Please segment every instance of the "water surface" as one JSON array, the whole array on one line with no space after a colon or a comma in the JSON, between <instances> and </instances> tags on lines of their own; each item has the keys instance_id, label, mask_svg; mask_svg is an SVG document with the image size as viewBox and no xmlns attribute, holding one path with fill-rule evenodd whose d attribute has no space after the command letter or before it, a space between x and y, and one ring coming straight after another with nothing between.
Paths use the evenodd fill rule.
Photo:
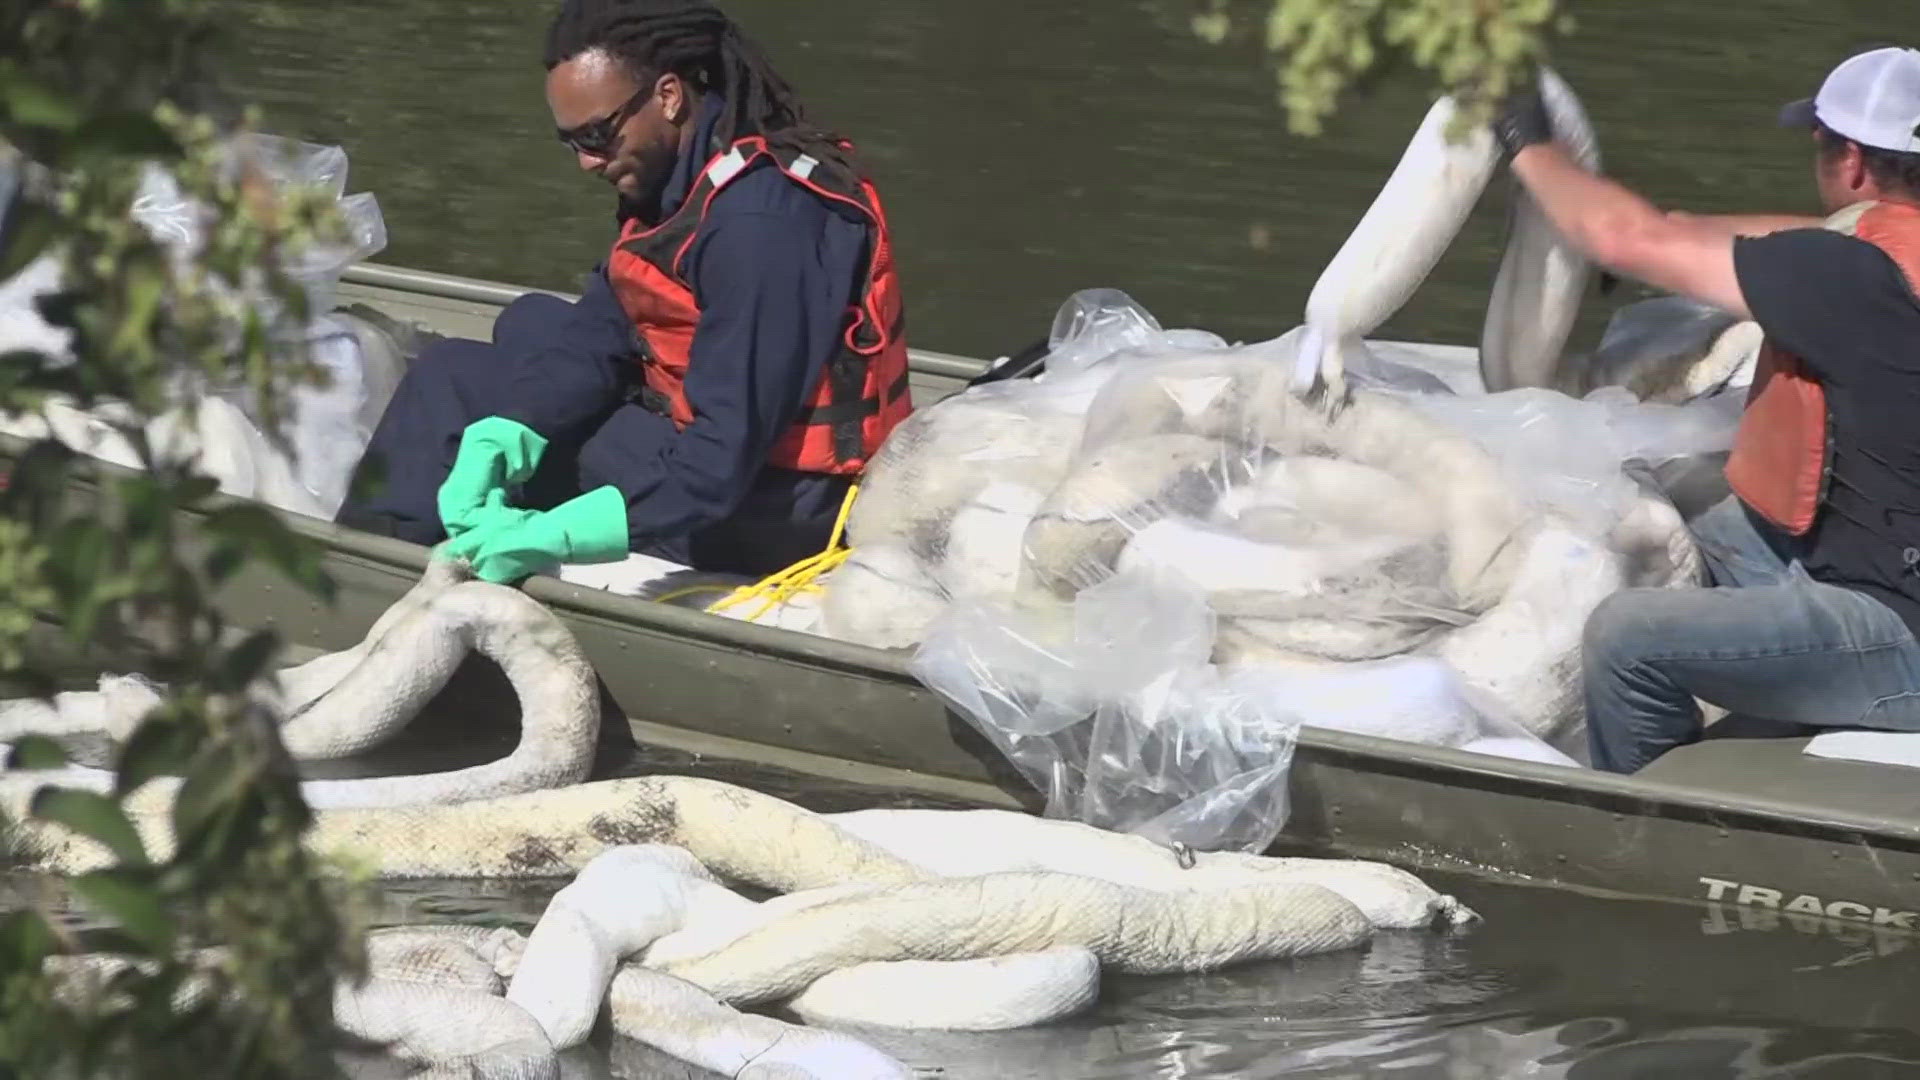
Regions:
<instances>
[{"instance_id":1,"label":"water surface","mask_svg":"<svg viewBox=\"0 0 1920 1080\"><path fill-rule=\"evenodd\" d=\"M1350 102L1323 137L1288 137L1269 73L1252 47L1210 47L1186 29L1194 0L841 0L828 4L735 0L725 6L763 43L818 119L857 140L887 200L907 291L910 340L920 347L991 357L1042 335L1062 298L1101 284L1128 290L1169 325L1200 325L1240 339L1274 336L1297 323L1313 281L1380 188L1426 107L1419 86L1393 84ZM234 7L244 46L235 77L280 132L347 147L355 186L380 195L394 237L383 261L566 290L600 258L610 240L611 202L601 182L579 174L554 138L541 94L542 29L553 4L462 0L280 0ZM1607 169L1661 201L1699 211L1812 210L1808 141L1772 124L1779 103L1810 94L1829 66L1856 47L1912 31L1911 8L1884 0L1761 0L1679 4L1646 0L1575 3L1580 29L1556 60L1593 115ZM1505 184L1496 184L1454 249L1386 333L1399 337L1475 341L1503 236ZM1620 294L1592 301L1576 346L1589 348Z\"/></svg>"}]
</instances>

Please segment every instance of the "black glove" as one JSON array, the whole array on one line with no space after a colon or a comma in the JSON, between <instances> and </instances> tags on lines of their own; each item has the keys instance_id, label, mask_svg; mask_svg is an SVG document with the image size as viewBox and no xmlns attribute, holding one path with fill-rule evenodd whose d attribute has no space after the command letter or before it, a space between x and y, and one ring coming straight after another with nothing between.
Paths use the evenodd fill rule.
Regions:
<instances>
[{"instance_id":1,"label":"black glove","mask_svg":"<svg viewBox=\"0 0 1920 1080\"><path fill-rule=\"evenodd\" d=\"M1553 133L1551 120L1536 84L1530 83L1508 96L1498 107L1491 125L1493 135L1509 158L1529 146L1553 141Z\"/></svg>"}]
</instances>

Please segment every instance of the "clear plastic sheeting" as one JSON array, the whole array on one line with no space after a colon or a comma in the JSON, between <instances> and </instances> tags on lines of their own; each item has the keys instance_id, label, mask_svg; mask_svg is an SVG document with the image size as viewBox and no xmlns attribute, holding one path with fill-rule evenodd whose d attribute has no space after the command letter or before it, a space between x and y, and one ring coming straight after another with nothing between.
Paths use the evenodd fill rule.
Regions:
<instances>
[{"instance_id":1,"label":"clear plastic sheeting","mask_svg":"<svg viewBox=\"0 0 1920 1080\"><path fill-rule=\"evenodd\" d=\"M389 341L367 341L347 318L325 314L310 321L307 340L309 361L323 372L325 384L299 384L290 389L286 430L294 453L293 464L300 483L314 495L329 520L345 500L353 472L386 405L394 393L402 365L379 362L398 347Z\"/></svg>"},{"instance_id":2,"label":"clear plastic sheeting","mask_svg":"<svg viewBox=\"0 0 1920 1080\"><path fill-rule=\"evenodd\" d=\"M250 283L214 282L233 303L253 306L290 352L301 348L325 381L289 385L282 432L291 454L265 435L257 405L242 387L204 384L198 377L183 377L176 391L177 410L154 421L169 431L187 432L168 443L194 459L230 495L258 499L289 512L330 519L343 502L352 472L405 367L392 342L360 321L332 311L338 279L349 266L384 249L388 234L373 194L346 194L347 156L341 148L248 133L227 143L226 167L249 168L274 191L315 190L335 201L346 235L288 248L280 266L308 295L310 318L288 329L276 302ZM60 260L49 252L0 285L0 351L34 349L55 363L72 362L70 334L44 322L36 300L60 288ZM210 208L184 197L173 176L149 164L129 213L183 265L202 249L207 229L213 225ZM121 411L110 402L89 417L56 400L38 417L0 417L0 431L27 437L56 437L77 451L125 465L138 464L126 438L114 428ZM16 182L11 170L0 181L0 190Z\"/></svg>"},{"instance_id":3,"label":"clear plastic sheeting","mask_svg":"<svg viewBox=\"0 0 1920 1080\"><path fill-rule=\"evenodd\" d=\"M309 312L318 315L333 306L333 289L344 269L384 249L388 239L383 217L373 193L345 194L349 160L342 147L313 144L260 133L246 133L228 142L227 165L231 169L249 168L277 191L302 190L323 194L333 199L346 236L310 242L282 253L281 269L309 292ZM185 198L171 174L149 165L131 209L132 217L184 259L199 252L211 222L209 208Z\"/></svg>"},{"instance_id":4,"label":"clear plastic sheeting","mask_svg":"<svg viewBox=\"0 0 1920 1080\"><path fill-rule=\"evenodd\" d=\"M49 324L39 312L37 298L56 292L60 279L60 265L56 259L44 256L29 263L11 278L0 282L0 352L27 351L57 358L71 358L72 336L71 330Z\"/></svg>"},{"instance_id":5,"label":"clear plastic sheeting","mask_svg":"<svg viewBox=\"0 0 1920 1080\"><path fill-rule=\"evenodd\" d=\"M849 516L846 537L856 551L885 547L877 562L862 560L838 571L834 580L858 589L869 602L887 605L882 612L859 611L852 603L831 603L824 627L831 636L883 648L910 647L922 639L931 620L955 597L1005 595L1016 587L1021 565L1022 539L1031 519L1071 464L1088 408L1120 365L1119 358L1174 341L1221 346L1220 338L1188 331L1169 332L1122 292L1102 289L1077 293L1062 308L1054 324L1044 373L1036 378L988 383L920 409L894 431L863 474L860 496ZM890 581L898 588L897 602L890 603L875 590Z\"/></svg>"},{"instance_id":6,"label":"clear plastic sheeting","mask_svg":"<svg viewBox=\"0 0 1920 1080\"><path fill-rule=\"evenodd\" d=\"M1625 587L1685 587L1699 583L1699 553L1656 479L1664 468L1726 451L1740 412L1729 394L1680 405L1642 403L1618 386L1578 399L1547 391L1477 392L1468 362L1447 350L1352 341L1348 400L1336 408L1298 396L1291 379L1310 330L1241 346L1185 331L1167 332L1122 294L1096 290L1073 297L1056 323L1053 360L1039 379L991 383L930 406L897 432L868 474L849 535L887 565L854 570L870 644L917 645L913 668L1047 795L1048 813L1194 847L1259 845L1284 821L1284 769L1300 724L1529 761L1578 766L1586 755L1578 657L1586 617L1607 596Z\"/></svg>"},{"instance_id":7,"label":"clear plastic sheeting","mask_svg":"<svg viewBox=\"0 0 1920 1080\"><path fill-rule=\"evenodd\" d=\"M1055 376L1074 376L1113 356L1131 350L1163 348L1171 344L1202 348L1226 346L1224 340L1208 332L1193 330L1165 331L1159 322L1126 293L1108 287L1077 292L1061 307L1051 328L1045 370Z\"/></svg>"},{"instance_id":8,"label":"clear plastic sheeting","mask_svg":"<svg viewBox=\"0 0 1920 1080\"><path fill-rule=\"evenodd\" d=\"M1547 390L1521 389L1498 394L1408 398L1420 412L1469 437L1493 455L1511 487L1538 510L1569 518L1591 533L1602 532L1631 510L1643 490L1622 466L1630 461L1657 468L1670 462L1729 450L1744 407L1740 395L1718 395L1686 406L1639 402L1622 387L1603 387L1582 400Z\"/></svg>"},{"instance_id":9,"label":"clear plastic sheeting","mask_svg":"<svg viewBox=\"0 0 1920 1080\"><path fill-rule=\"evenodd\" d=\"M972 600L956 604L912 662L917 677L950 700L1047 797L1046 814L1143 836L1171 848L1260 851L1270 844L1286 822L1286 780L1301 719L1255 682L1209 664L1214 620L1203 597L1180 579L1151 573L1123 574L1082 592L1068 605Z\"/></svg>"}]
</instances>

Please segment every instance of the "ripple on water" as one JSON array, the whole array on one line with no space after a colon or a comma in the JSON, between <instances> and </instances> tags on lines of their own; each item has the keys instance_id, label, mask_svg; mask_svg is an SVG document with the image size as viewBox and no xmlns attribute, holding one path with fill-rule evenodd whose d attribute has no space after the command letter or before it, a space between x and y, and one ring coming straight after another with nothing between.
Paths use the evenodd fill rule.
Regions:
<instances>
[{"instance_id":1,"label":"ripple on water","mask_svg":"<svg viewBox=\"0 0 1920 1080\"><path fill-rule=\"evenodd\" d=\"M1920 988L1914 935L1822 921L1747 918L1743 912L1674 904L1600 899L1551 889L1491 884L1424 872L1421 877L1482 913L1484 922L1455 932L1389 931L1359 949L1182 977L1107 977L1094 1010L1048 1027L995 1033L947 1033L846 1029L925 1074L943 1080L1133 1080L1140 1077L1331 1078L1389 1077L1419 1080L1776 1077L1835 1079L1920 1076L1920 1037L1910 1019ZM423 881L385 882L373 896L372 925L462 923L531 929L562 881ZM824 811L903 802L869 790L650 750L609 754L598 775L681 772L746 784ZM712 1076L604 1031L565 1060L567 1080ZM24 879L0 877L0 908L40 903L76 929L94 921Z\"/></svg>"}]
</instances>

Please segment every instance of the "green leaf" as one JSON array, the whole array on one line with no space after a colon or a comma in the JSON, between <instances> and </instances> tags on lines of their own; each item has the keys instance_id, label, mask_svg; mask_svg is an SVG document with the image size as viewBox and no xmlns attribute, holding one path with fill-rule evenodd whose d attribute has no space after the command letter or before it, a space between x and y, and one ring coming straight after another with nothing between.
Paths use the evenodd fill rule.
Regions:
<instances>
[{"instance_id":1,"label":"green leaf","mask_svg":"<svg viewBox=\"0 0 1920 1080\"><path fill-rule=\"evenodd\" d=\"M278 632L270 628L256 631L228 652L221 663L214 689L238 692L244 689L265 671L278 652L281 642Z\"/></svg>"},{"instance_id":2,"label":"green leaf","mask_svg":"<svg viewBox=\"0 0 1920 1080\"><path fill-rule=\"evenodd\" d=\"M11 65L0 69L0 104L4 105L7 118L22 125L70 132L82 121L82 110L76 99L32 78L29 74Z\"/></svg>"},{"instance_id":3,"label":"green leaf","mask_svg":"<svg viewBox=\"0 0 1920 1080\"><path fill-rule=\"evenodd\" d=\"M14 741L10 756L3 766L8 769L32 770L61 768L69 762L64 748L53 739L39 735L26 735Z\"/></svg>"},{"instance_id":4,"label":"green leaf","mask_svg":"<svg viewBox=\"0 0 1920 1080\"><path fill-rule=\"evenodd\" d=\"M0 917L0 968L11 971L38 971L41 965L41 961L59 951L58 937L43 915L31 909L20 909Z\"/></svg>"},{"instance_id":5,"label":"green leaf","mask_svg":"<svg viewBox=\"0 0 1920 1080\"><path fill-rule=\"evenodd\" d=\"M176 496L177 501L182 507L190 509L196 508L202 503L219 494L219 481L210 476L197 473L183 478L178 482Z\"/></svg>"},{"instance_id":6,"label":"green leaf","mask_svg":"<svg viewBox=\"0 0 1920 1080\"><path fill-rule=\"evenodd\" d=\"M108 348L115 354L142 355L150 352L153 338L152 325L166 287L166 280L162 268L154 265L135 265L123 271L123 286L126 292L125 308L122 321Z\"/></svg>"},{"instance_id":7,"label":"green leaf","mask_svg":"<svg viewBox=\"0 0 1920 1080\"><path fill-rule=\"evenodd\" d=\"M110 531L99 522L84 517L65 521L54 533L46 571L46 580L69 606L65 628L70 638L83 641L92 638L98 629L98 621L117 596L110 572Z\"/></svg>"},{"instance_id":8,"label":"green leaf","mask_svg":"<svg viewBox=\"0 0 1920 1080\"><path fill-rule=\"evenodd\" d=\"M218 853L225 845L230 829L219 827L232 825L232 813L252 775L230 756L202 759L184 780L176 794L172 813L176 842L181 853L191 850L200 858Z\"/></svg>"},{"instance_id":9,"label":"green leaf","mask_svg":"<svg viewBox=\"0 0 1920 1080\"><path fill-rule=\"evenodd\" d=\"M9 509L31 508L22 517L41 518L47 516L48 507L40 505L63 496L68 474L78 459L75 452L63 444L51 439L36 440L15 460L4 500Z\"/></svg>"},{"instance_id":10,"label":"green leaf","mask_svg":"<svg viewBox=\"0 0 1920 1080\"><path fill-rule=\"evenodd\" d=\"M157 777L184 773L191 762L192 740L188 729L180 723L156 712L136 728L119 752L115 788L116 795L125 796Z\"/></svg>"},{"instance_id":11,"label":"green leaf","mask_svg":"<svg viewBox=\"0 0 1920 1080\"><path fill-rule=\"evenodd\" d=\"M53 533L49 554L48 570L56 580L84 590L97 580L107 555L110 538L109 530L99 522L86 518L75 518L64 522Z\"/></svg>"},{"instance_id":12,"label":"green leaf","mask_svg":"<svg viewBox=\"0 0 1920 1080\"><path fill-rule=\"evenodd\" d=\"M46 251L58 235L61 221L56 214L39 204L22 196L16 198L5 217L4 232L0 232L0 280L10 279Z\"/></svg>"},{"instance_id":13,"label":"green leaf","mask_svg":"<svg viewBox=\"0 0 1920 1080\"><path fill-rule=\"evenodd\" d=\"M209 515L206 526L208 532L259 554L297 584L329 601L333 599L335 586L322 567L320 546L294 532L272 511L261 504L242 503L218 509Z\"/></svg>"},{"instance_id":14,"label":"green leaf","mask_svg":"<svg viewBox=\"0 0 1920 1080\"><path fill-rule=\"evenodd\" d=\"M216 586L224 584L246 563L244 553L230 546L221 545L215 547L205 560L206 573L210 581Z\"/></svg>"},{"instance_id":15,"label":"green leaf","mask_svg":"<svg viewBox=\"0 0 1920 1080\"><path fill-rule=\"evenodd\" d=\"M173 928L162 896L149 871L113 868L89 873L70 880L72 889L93 907L114 919L124 931L158 954L170 952L173 942Z\"/></svg>"},{"instance_id":16,"label":"green leaf","mask_svg":"<svg viewBox=\"0 0 1920 1080\"><path fill-rule=\"evenodd\" d=\"M181 154L181 145L158 121L152 114L133 111L116 111L97 116L86 121L74 135L73 142L76 149L86 154L101 154L170 159Z\"/></svg>"},{"instance_id":17,"label":"green leaf","mask_svg":"<svg viewBox=\"0 0 1920 1080\"><path fill-rule=\"evenodd\" d=\"M79 327L79 315L84 310L87 298L84 293L74 290L62 290L40 294L33 299L34 307L44 321L53 327L75 330Z\"/></svg>"},{"instance_id":18,"label":"green leaf","mask_svg":"<svg viewBox=\"0 0 1920 1080\"><path fill-rule=\"evenodd\" d=\"M0 394L12 394L49 366L51 356L36 349L0 349Z\"/></svg>"},{"instance_id":19,"label":"green leaf","mask_svg":"<svg viewBox=\"0 0 1920 1080\"><path fill-rule=\"evenodd\" d=\"M124 865L147 866L148 859L138 834L119 804L112 799L93 792L46 787L35 794L30 805L31 816L61 825L105 844Z\"/></svg>"}]
</instances>

